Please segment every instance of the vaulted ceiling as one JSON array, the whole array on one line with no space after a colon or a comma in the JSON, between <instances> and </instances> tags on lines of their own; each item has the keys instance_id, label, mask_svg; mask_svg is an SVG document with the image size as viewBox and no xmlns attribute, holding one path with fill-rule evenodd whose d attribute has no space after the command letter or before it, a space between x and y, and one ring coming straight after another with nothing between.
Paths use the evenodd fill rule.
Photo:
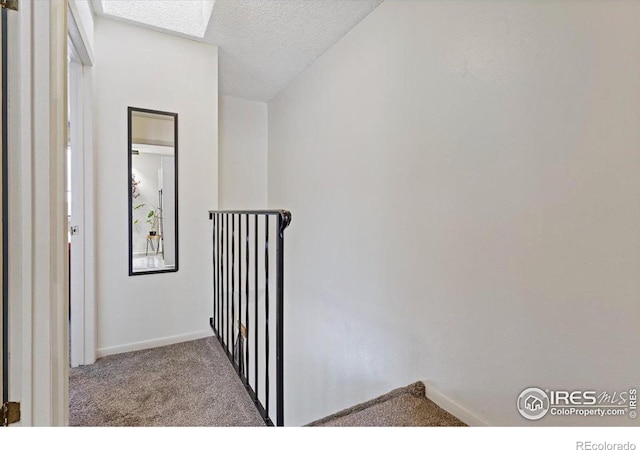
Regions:
<instances>
[{"instance_id":1,"label":"vaulted ceiling","mask_svg":"<svg viewBox=\"0 0 640 450\"><path fill-rule=\"evenodd\" d=\"M380 4L384 0L216 0L204 38L190 37L219 47L219 85L221 94L252 100L267 102L317 58L338 41ZM100 7L95 7L97 14L104 14ZM167 31L172 34L181 34Z\"/></svg>"}]
</instances>

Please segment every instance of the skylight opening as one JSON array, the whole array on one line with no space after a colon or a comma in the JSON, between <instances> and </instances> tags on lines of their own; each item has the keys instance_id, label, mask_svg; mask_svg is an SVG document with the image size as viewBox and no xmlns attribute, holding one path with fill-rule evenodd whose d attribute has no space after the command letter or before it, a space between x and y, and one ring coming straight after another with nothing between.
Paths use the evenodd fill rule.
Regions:
<instances>
[{"instance_id":1,"label":"skylight opening","mask_svg":"<svg viewBox=\"0 0 640 450\"><path fill-rule=\"evenodd\" d=\"M104 14L119 18L199 38L203 38L206 32L216 0L101 0L102 7Z\"/></svg>"}]
</instances>

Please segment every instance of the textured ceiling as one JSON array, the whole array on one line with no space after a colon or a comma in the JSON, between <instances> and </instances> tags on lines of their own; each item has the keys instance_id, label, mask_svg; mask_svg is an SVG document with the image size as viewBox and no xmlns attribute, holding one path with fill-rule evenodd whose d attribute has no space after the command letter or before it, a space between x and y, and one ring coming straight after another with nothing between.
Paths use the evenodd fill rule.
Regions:
<instances>
[{"instance_id":1,"label":"textured ceiling","mask_svg":"<svg viewBox=\"0 0 640 450\"><path fill-rule=\"evenodd\" d=\"M211 0L129 0L125 1L117 0L101 0L101 4L103 13L117 17L197 37L203 37L207 29L215 1Z\"/></svg>"},{"instance_id":2,"label":"textured ceiling","mask_svg":"<svg viewBox=\"0 0 640 450\"><path fill-rule=\"evenodd\" d=\"M347 33L384 0L216 0L209 26L203 39L191 38L219 46L219 89L221 94L247 99L268 102L294 78ZM137 25L185 37L186 35L136 23ZM104 15L100 2L94 0L93 5L97 14Z\"/></svg>"},{"instance_id":3,"label":"textured ceiling","mask_svg":"<svg viewBox=\"0 0 640 450\"><path fill-rule=\"evenodd\" d=\"M285 86L380 4L383 0L217 0L209 27L204 40L219 47L220 93L227 95L261 101L269 101Z\"/></svg>"}]
</instances>

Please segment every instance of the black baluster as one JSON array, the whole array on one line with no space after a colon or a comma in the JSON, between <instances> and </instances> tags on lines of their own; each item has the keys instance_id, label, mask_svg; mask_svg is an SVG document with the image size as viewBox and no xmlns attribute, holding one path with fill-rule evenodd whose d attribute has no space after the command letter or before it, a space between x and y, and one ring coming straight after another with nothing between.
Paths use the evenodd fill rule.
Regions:
<instances>
[{"instance_id":1,"label":"black baluster","mask_svg":"<svg viewBox=\"0 0 640 450\"><path fill-rule=\"evenodd\" d=\"M278 215L277 225L276 260L277 271L276 278L276 367L277 374L276 387L276 426L284 426L284 361L283 357L284 349L284 306L283 302L284 296L284 230L285 226L282 215Z\"/></svg>"},{"instance_id":2,"label":"black baluster","mask_svg":"<svg viewBox=\"0 0 640 450\"><path fill-rule=\"evenodd\" d=\"M218 233L217 237L218 247L218 307L218 339L221 340L222 312L223 312L222 305L222 268L223 264L221 243L222 241L222 233L221 229L222 223L222 218L220 214L217 214L218 222Z\"/></svg>"},{"instance_id":3,"label":"black baluster","mask_svg":"<svg viewBox=\"0 0 640 450\"><path fill-rule=\"evenodd\" d=\"M245 374L243 365L244 361L243 348L244 347L242 333L242 219L241 215L238 215L238 291L239 295L238 302L238 321L239 325L238 336L240 354L238 356L238 368L241 375Z\"/></svg>"},{"instance_id":4,"label":"black baluster","mask_svg":"<svg viewBox=\"0 0 640 450\"><path fill-rule=\"evenodd\" d=\"M224 303L225 289L224 291L225 269L225 255L224 236L226 232L226 228L225 224L224 215L220 215L221 229L221 234L220 238L221 246L221 272L220 270L221 278L221 297L220 302L222 307L221 310L221 316L220 335L219 335L221 343L224 343L225 339L225 323L224 316L225 312Z\"/></svg>"},{"instance_id":5,"label":"black baluster","mask_svg":"<svg viewBox=\"0 0 640 450\"><path fill-rule=\"evenodd\" d=\"M218 340L221 336L221 323L222 325L221 317L222 313L221 294L222 290L221 283L221 273L223 264L222 260L221 235L222 237L221 226L222 222L221 217L218 213L217 216L217 234L216 238L217 244L217 308L218 312L217 323L217 328Z\"/></svg>"},{"instance_id":6,"label":"black baluster","mask_svg":"<svg viewBox=\"0 0 640 450\"><path fill-rule=\"evenodd\" d=\"M258 317L258 226L259 222L258 218L258 214L255 215L254 228L254 319L255 323L254 344L254 376L256 400L258 399L259 392L258 347L258 322L259 324Z\"/></svg>"},{"instance_id":7,"label":"black baluster","mask_svg":"<svg viewBox=\"0 0 640 450\"><path fill-rule=\"evenodd\" d=\"M226 260L227 264L226 279L226 318L226 345L225 350L228 355L229 353L229 344L230 340L229 337L230 333L229 326L230 313L229 302L229 295L230 291L229 288L230 284L229 257L229 215L225 213L226 229Z\"/></svg>"},{"instance_id":8,"label":"black baluster","mask_svg":"<svg viewBox=\"0 0 640 450\"><path fill-rule=\"evenodd\" d=\"M269 336L269 216L265 214L265 368L265 409L268 416L269 414Z\"/></svg>"},{"instance_id":9,"label":"black baluster","mask_svg":"<svg viewBox=\"0 0 640 450\"><path fill-rule=\"evenodd\" d=\"M246 264L245 269L245 297L246 301L245 316L245 334L246 332L245 341L245 371L247 384L249 384L249 216L247 213L245 216L245 258Z\"/></svg>"},{"instance_id":10,"label":"black baluster","mask_svg":"<svg viewBox=\"0 0 640 450\"><path fill-rule=\"evenodd\" d=\"M231 320L230 324L231 328L231 349L233 357L233 361L235 362L235 294L235 279L236 275L235 268L235 214L232 214L231 217L232 224L231 233L232 233L231 240L232 245L231 256L232 265L231 266Z\"/></svg>"},{"instance_id":11,"label":"black baluster","mask_svg":"<svg viewBox=\"0 0 640 450\"><path fill-rule=\"evenodd\" d=\"M217 318L217 279L216 275L217 269L217 245L216 241L217 231L217 218L215 214L212 216L213 226L212 240L213 246L213 316L211 324L217 336L216 322Z\"/></svg>"}]
</instances>

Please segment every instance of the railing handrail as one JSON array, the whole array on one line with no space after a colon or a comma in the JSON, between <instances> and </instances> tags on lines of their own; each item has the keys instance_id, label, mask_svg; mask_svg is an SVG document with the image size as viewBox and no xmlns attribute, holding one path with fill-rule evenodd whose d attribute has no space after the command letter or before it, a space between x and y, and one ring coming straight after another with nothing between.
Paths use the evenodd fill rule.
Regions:
<instances>
[{"instance_id":1,"label":"railing handrail","mask_svg":"<svg viewBox=\"0 0 640 450\"><path fill-rule=\"evenodd\" d=\"M261 215L279 215L282 220L282 229L279 231L283 231L291 224L291 212L287 210L281 209L267 209L263 210L209 210L209 220L212 220L214 214L238 214Z\"/></svg>"},{"instance_id":2,"label":"railing handrail","mask_svg":"<svg viewBox=\"0 0 640 450\"><path fill-rule=\"evenodd\" d=\"M234 368L267 425L275 424L269 414L269 278L269 216L277 216L275 284L276 366L276 410L275 425L284 426L284 268L284 230L291 224L291 212L281 209L268 210L209 210L209 219L213 221L214 316L210 320L210 324ZM249 216L253 216L255 220L253 253L254 252L255 315L254 334L254 377L255 389L251 386L248 372L249 358L249 350L240 348L246 359L246 367L242 367L242 354L236 362L235 335L235 290L236 270L235 243L238 242L238 326L242 327L242 216L245 216L244 242L245 258L245 306L246 332L249 333L249 267L250 242L249 227ZM264 267L266 288L265 297L265 365L265 406L258 397L258 339L257 328L258 308L258 216L263 216L265 253ZM235 216L238 216L238 233L236 238ZM231 297L229 290L230 272L231 270ZM231 248L229 248L229 232L231 232ZM231 252L231 265L229 260Z\"/></svg>"},{"instance_id":3,"label":"railing handrail","mask_svg":"<svg viewBox=\"0 0 640 450\"><path fill-rule=\"evenodd\" d=\"M221 214L247 214L270 215L282 215L280 216L291 218L291 214L288 210L280 209L266 209L264 210L209 210L209 217L212 218L212 215L216 213Z\"/></svg>"}]
</instances>

